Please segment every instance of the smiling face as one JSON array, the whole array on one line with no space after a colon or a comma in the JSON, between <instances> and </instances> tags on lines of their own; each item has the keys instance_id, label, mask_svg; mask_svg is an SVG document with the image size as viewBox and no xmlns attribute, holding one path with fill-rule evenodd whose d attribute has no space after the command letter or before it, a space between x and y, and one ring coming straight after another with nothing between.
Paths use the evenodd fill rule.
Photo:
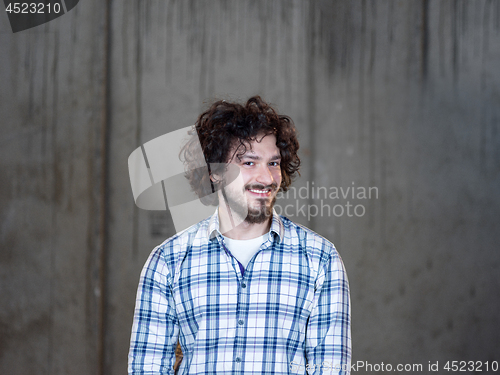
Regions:
<instances>
[{"instance_id":1,"label":"smiling face","mask_svg":"<svg viewBox=\"0 0 500 375\"><path fill-rule=\"evenodd\" d=\"M233 156L229 163L238 167L242 178L238 180L243 182L243 184L230 184L220 193L224 195L233 211L241 217L246 214L245 221L250 224L263 223L272 216L272 211L281 182L281 171L280 162L281 158L279 149L276 145L276 138L273 134L264 136L263 135L257 136L256 140L246 145L247 149L245 153L241 154L239 149L231 153Z\"/></svg>"}]
</instances>

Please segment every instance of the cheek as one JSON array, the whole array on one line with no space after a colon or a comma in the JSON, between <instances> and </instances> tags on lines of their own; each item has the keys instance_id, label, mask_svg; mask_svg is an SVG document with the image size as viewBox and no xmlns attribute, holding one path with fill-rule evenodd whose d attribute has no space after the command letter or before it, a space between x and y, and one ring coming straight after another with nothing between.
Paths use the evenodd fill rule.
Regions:
<instances>
[{"instance_id":1,"label":"cheek","mask_svg":"<svg viewBox=\"0 0 500 375\"><path fill-rule=\"evenodd\" d=\"M243 186L245 186L253 181L254 178L252 173L249 171L242 169L240 170Z\"/></svg>"},{"instance_id":2,"label":"cheek","mask_svg":"<svg viewBox=\"0 0 500 375\"><path fill-rule=\"evenodd\" d=\"M231 185L230 190L234 193L241 194L244 189L244 185L245 186L242 180L237 180L239 181L236 181L232 184Z\"/></svg>"},{"instance_id":3,"label":"cheek","mask_svg":"<svg viewBox=\"0 0 500 375\"><path fill-rule=\"evenodd\" d=\"M274 174L273 172L273 178L276 182L278 184L278 188L280 186L282 179L282 177L281 170L277 170Z\"/></svg>"},{"instance_id":4,"label":"cheek","mask_svg":"<svg viewBox=\"0 0 500 375\"><path fill-rule=\"evenodd\" d=\"M247 182L246 183L247 179L245 172L242 168L235 167L232 171L232 183L230 184L232 188L241 189Z\"/></svg>"}]
</instances>

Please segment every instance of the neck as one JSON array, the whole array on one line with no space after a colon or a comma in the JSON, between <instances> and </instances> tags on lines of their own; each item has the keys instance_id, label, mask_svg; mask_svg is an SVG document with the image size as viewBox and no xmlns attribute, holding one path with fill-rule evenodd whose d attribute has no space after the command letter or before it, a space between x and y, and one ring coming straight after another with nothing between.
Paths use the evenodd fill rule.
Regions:
<instances>
[{"instance_id":1,"label":"neck","mask_svg":"<svg viewBox=\"0 0 500 375\"><path fill-rule=\"evenodd\" d=\"M271 222L271 217L262 223L251 224L240 218L233 215L231 216L224 205L220 205L218 210L219 216L219 224L220 230L223 235L232 239L243 240L252 239L263 235L270 230Z\"/></svg>"}]
</instances>

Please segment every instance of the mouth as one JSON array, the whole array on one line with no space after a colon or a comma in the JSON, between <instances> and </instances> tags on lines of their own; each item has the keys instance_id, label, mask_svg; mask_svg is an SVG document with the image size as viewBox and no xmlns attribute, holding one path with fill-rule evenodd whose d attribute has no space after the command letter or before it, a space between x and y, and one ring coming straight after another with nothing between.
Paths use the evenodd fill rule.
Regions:
<instances>
[{"instance_id":1,"label":"mouth","mask_svg":"<svg viewBox=\"0 0 500 375\"><path fill-rule=\"evenodd\" d=\"M271 195L272 191L272 189L268 188L266 189L246 189L253 195L259 197L268 197Z\"/></svg>"}]
</instances>

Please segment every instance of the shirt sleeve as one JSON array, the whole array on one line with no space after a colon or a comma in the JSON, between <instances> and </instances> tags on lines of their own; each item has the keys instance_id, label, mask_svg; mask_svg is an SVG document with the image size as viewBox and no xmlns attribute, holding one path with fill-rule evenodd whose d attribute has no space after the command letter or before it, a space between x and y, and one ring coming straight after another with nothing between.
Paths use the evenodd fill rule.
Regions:
<instances>
[{"instance_id":1,"label":"shirt sleeve","mask_svg":"<svg viewBox=\"0 0 500 375\"><path fill-rule=\"evenodd\" d=\"M312 312L307 326L306 337L306 356L307 360L306 373L315 375L324 374L334 374L345 375L350 374L351 354L350 296L348 282L344 266L340 257L334 249L327 262L323 263L319 271Z\"/></svg>"},{"instance_id":2,"label":"shirt sleeve","mask_svg":"<svg viewBox=\"0 0 500 375\"><path fill-rule=\"evenodd\" d=\"M179 327L176 313L174 300L169 282L170 276L167 266L162 256L162 252L157 249L151 254L142 271L137 294L128 360L128 374L174 374L175 352L179 331Z\"/></svg>"}]
</instances>

